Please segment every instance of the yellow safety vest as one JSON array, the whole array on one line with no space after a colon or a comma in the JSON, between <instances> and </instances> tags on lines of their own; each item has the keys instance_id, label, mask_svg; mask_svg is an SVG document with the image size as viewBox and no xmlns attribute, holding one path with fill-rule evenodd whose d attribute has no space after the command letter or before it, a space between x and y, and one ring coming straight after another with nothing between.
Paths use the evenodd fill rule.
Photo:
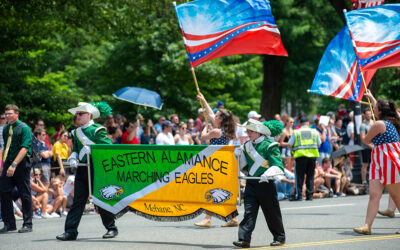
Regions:
<instances>
[{"instance_id":1,"label":"yellow safety vest","mask_svg":"<svg viewBox=\"0 0 400 250\"><path fill-rule=\"evenodd\" d=\"M317 140L317 133L314 129L308 128L301 128L294 131L295 141L293 146L294 154L294 158L303 157L308 157L310 158L315 157L315 158L319 157L318 145Z\"/></svg>"}]
</instances>

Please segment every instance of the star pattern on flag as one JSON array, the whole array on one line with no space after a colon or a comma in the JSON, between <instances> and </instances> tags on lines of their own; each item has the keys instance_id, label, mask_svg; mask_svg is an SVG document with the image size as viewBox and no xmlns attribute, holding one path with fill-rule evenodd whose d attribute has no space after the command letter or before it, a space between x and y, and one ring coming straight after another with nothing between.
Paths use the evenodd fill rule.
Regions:
<instances>
[{"instance_id":1,"label":"star pattern on flag","mask_svg":"<svg viewBox=\"0 0 400 250\"><path fill-rule=\"evenodd\" d=\"M232 39L236 36L242 33L261 26L269 24L266 22L259 22L261 23L253 24L249 25L241 28L227 36L219 41L214 45L197 53L189 54L189 59L190 57L192 62L199 59L210 54L216 50L217 50L227 42Z\"/></svg>"},{"instance_id":2,"label":"star pattern on flag","mask_svg":"<svg viewBox=\"0 0 400 250\"><path fill-rule=\"evenodd\" d=\"M400 48L400 46L398 46L396 47L381 53L375 56L369 58L363 59L361 61L361 65L364 66L368 64L381 59L399 50Z\"/></svg>"}]
</instances>

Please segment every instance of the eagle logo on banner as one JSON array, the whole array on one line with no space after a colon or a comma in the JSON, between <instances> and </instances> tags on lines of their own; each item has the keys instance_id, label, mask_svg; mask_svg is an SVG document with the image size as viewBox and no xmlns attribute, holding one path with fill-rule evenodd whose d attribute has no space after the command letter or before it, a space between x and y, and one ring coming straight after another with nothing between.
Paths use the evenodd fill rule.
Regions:
<instances>
[{"instance_id":1,"label":"eagle logo on banner","mask_svg":"<svg viewBox=\"0 0 400 250\"><path fill-rule=\"evenodd\" d=\"M121 187L114 185L109 185L111 186L104 187L100 189L100 192L103 198L107 200L109 200L113 199L114 195L117 197L121 196L124 192L124 189Z\"/></svg>"},{"instance_id":2,"label":"eagle logo on banner","mask_svg":"<svg viewBox=\"0 0 400 250\"><path fill-rule=\"evenodd\" d=\"M216 188L218 189L213 189L206 192L205 197L205 198L208 202L212 200L213 203L218 204L222 203L229 199L232 195L230 192L222 189Z\"/></svg>"}]
</instances>

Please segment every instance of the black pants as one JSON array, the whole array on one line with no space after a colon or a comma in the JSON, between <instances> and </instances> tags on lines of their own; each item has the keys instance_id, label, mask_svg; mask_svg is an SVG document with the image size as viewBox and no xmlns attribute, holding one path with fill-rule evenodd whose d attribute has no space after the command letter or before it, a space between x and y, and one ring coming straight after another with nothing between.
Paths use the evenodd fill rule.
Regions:
<instances>
[{"instance_id":1,"label":"black pants","mask_svg":"<svg viewBox=\"0 0 400 250\"><path fill-rule=\"evenodd\" d=\"M296 189L297 197L301 197L302 193L302 189L304 181L304 175L306 175L306 197L308 198L312 198L314 191L314 175L316 158L300 157L299 157L295 159L296 164L295 168L296 182Z\"/></svg>"},{"instance_id":2,"label":"black pants","mask_svg":"<svg viewBox=\"0 0 400 250\"><path fill-rule=\"evenodd\" d=\"M260 182L257 180L247 180L245 191L244 202L245 210L244 217L239 226L239 240L250 242L251 240L251 235L255 227L255 226L260 205L269 229L273 236L273 240L283 242L285 241L285 235L279 203L277 199L276 187L274 181L258 183Z\"/></svg>"},{"instance_id":3,"label":"black pants","mask_svg":"<svg viewBox=\"0 0 400 250\"><path fill-rule=\"evenodd\" d=\"M88 179L88 174L87 167L79 166L76 173L74 188L74 194L73 203L69 212L66 219L65 226L65 232L76 234L78 234L77 230L88 199L89 194ZM111 213L99 207L98 206L98 211L100 214L104 227L108 230L117 230L117 227L115 225L115 216ZM93 180L93 170L91 170L91 180ZM93 181L90 182L93 184Z\"/></svg>"},{"instance_id":4,"label":"black pants","mask_svg":"<svg viewBox=\"0 0 400 250\"><path fill-rule=\"evenodd\" d=\"M1 174L0 182L1 210L2 217L4 224L8 227L14 227L16 226L14 214L13 209L13 203L11 193L15 186L18 188L18 192L22 202L23 226L26 226L32 228L32 218L33 214L30 181L30 164L26 161L25 157L17 166L14 173L13 177L7 177L6 173L8 169L12 162L6 161L3 166L3 170Z\"/></svg>"}]
</instances>

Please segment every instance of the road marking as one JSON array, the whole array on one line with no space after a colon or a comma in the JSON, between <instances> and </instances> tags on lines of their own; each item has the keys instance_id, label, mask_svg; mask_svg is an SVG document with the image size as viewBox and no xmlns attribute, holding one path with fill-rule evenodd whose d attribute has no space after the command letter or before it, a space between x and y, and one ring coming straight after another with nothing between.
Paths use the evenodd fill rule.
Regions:
<instances>
[{"instance_id":1,"label":"road marking","mask_svg":"<svg viewBox=\"0 0 400 250\"><path fill-rule=\"evenodd\" d=\"M318 208L322 208L326 207L330 208L333 207L348 206L352 206L356 204L353 203L351 204L345 204L329 205L314 206L300 207L293 207L285 208L281 208L281 210L286 210L301 209Z\"/></svg>"},{"instance_id":2,"label":"road marking","mask_svg":"<svg viewBox=\"0 0 400 250\"><path fill-rule=\"evenodd\" d=\"M282 246L276 247L272 247L270 246L266 247L250 248L253 249L276 249L293 248L302 247L315 246L326 245L335 244L339 244L350 243L367 241L384 240L396 239L400 239L400 235L390 235L386 236L368 237L360 238L356 238L340 240L323 241L315 242L309 242L290 244L286 244Z\"/></svg>"}]
</instances>

